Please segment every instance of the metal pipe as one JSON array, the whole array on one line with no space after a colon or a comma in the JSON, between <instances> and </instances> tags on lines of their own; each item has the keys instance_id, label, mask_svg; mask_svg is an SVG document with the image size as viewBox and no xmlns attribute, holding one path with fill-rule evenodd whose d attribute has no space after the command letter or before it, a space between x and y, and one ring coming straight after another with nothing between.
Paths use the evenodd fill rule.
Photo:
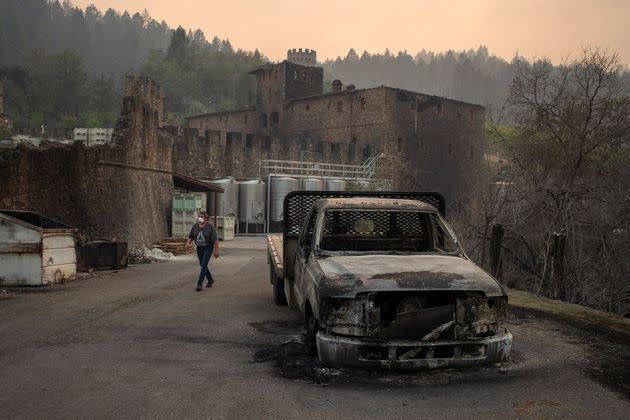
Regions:
<instances>
[{"instance_id":1,"label":"metal pipe","mask_svg":"<svg viewBox=\"0 0 630 420\"><path fill-rule=\"evenodd\" d=\"M218 224L217 226L218 219L217 215L218 205L218 201L217 192L214 192L214 226L218 233Z\"/></svg>"},{"instance_id":2,"label":"metal pipe","mask_svg":"<svg viewBox=\"0 0 630 420\"><path fill-rule=\"evenodd\" d=\"M271 209L270 200L270 195L271 185L270 181L271 177L271 174L268 174L267 181L267 195L266 206L267 210L266 214L267 216L266 227L265 231L266 230L269 235L270 232L270 207Z\"/></svg>"}]
</instances>

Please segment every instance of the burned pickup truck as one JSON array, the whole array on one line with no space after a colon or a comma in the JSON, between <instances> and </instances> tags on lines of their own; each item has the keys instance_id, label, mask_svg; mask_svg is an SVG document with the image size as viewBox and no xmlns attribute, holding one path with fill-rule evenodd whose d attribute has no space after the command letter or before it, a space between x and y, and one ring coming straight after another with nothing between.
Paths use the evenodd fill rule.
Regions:
<instances>
[{"instance_id":1,"label":"burned pickup truck","mask_svg":"<svg viewBox=\"0 0 630 420\"><path fill-rule=\"evenodd\" d=\"M504 361L511 350L512 335L502 326L507 310L507 297L502 286L467 257L453 232L443 217L445 205L442 197L435 193L388 193L311 192L292 192L284 199L284 234L268 236L270 276L275 304L287 304L303 313L309 347L326 366L378 366L407 369L472 366Z\"/></svg>"}]
</instances>

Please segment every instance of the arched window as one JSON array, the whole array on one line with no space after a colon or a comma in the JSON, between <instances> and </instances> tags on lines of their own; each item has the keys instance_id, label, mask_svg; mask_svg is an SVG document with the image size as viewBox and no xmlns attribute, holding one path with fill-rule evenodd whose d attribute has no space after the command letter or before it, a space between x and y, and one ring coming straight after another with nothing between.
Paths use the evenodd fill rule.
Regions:
<instances>
[{"instance_id":1,"label":"arched window","mask_svg":"<svg viewBox=\"0 0 630 420\"><path fill-rule=\"evenodd\" d=\"M260 119L262 127L267 127L268 125L268 119L266 114L262 114L260 117Z\"/></svg>"},{"instance_id":2,"label":"arched window","mask_svg":"<svg viewBox=\"0 0 630 420\"><path fill-rule=\"evenodd\" d=\"M271 115L271 125L273 126L277 126L279 122L279 116L277 112L273 112Z\"/></svg>"}]
</instances>

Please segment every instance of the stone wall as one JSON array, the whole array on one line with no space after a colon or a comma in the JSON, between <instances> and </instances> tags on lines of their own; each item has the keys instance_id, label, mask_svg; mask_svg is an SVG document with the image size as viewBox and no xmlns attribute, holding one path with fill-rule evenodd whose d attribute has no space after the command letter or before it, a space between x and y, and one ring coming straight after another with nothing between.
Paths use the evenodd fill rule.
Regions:
<instances>
[{"instance_id":1,"label":"stone wall","mask_svg":"<svg viewBox=\"0 0 630 420\"><path fill-rule=\"evenodd\" d=\"M433 96L422 95L398 89L395 93L394 107L391 114L393 125L396 129L389 145L387 156L397 156L394 172L401 189L409 189L439 191L446 197L450 209L460 205L470 210L475 198L474 189L480 172L485 146L484 126L485 122L485 108L479 106Z\"/></svg>"},{"instance_id":2,"label":"stone wall","mask_svg":"<svg viewBox=\"0 0 630 420\"><path fill-rule=\"evenodd\" d=\"M306 66L285 61L279 65L284 67L284 99L289 99L317 95L323 94L323 68Z\"/></svg>"},{"instance_id":3,"label":"stone wall","mask_svg":"<svg viewBox=\"0 0 630 420\"><path fill-rule=\"evenodd\" d=\"M167 236L170 217L170 202L173 190L172 177L169 173L139 169L148 167L171 171L173 137L157 128L161 125L161 94L158 84L143 78L130 78L127 82L127 94L124 98L121 116L112 144L88 147L79 142L69 146L55 143L44 143L39 148L23 145L0 150L0 208L35 211L79 228L82 239L116 239L128 241L131 248L153 244Z\"/></svg>"}]
</instances>

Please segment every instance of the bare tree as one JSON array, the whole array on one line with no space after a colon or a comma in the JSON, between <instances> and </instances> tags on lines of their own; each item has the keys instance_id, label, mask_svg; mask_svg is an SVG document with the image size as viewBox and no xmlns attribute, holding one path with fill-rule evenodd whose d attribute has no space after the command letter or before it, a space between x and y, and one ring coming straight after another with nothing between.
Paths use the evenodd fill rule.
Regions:
<instances>
[{"instance_id":1,"label":"bare tree","mask_svg":"<svg viewBox=\"0 0 630 420\"><path fill-rule=\"evenodd\" d=\"M584 49L579 59L566 61L556 68L545 60L519 63L517 75L512 84L507 105L509 112L517 126L516 136L505 140L505 148L512 163L509 172L511 188L499 215L494 216L506 226L507 251L511 255L513 269L520 277L525 272L532 290L569 300L618 311L629 294L627 266L615 260L619 255L619 247L625 247L626 256L629 251L627 238L628 226L626 214L630 211L630 179L623 177L630 153L630 93L618 56L599 49Z\"/></svg>"}]
</instances>

